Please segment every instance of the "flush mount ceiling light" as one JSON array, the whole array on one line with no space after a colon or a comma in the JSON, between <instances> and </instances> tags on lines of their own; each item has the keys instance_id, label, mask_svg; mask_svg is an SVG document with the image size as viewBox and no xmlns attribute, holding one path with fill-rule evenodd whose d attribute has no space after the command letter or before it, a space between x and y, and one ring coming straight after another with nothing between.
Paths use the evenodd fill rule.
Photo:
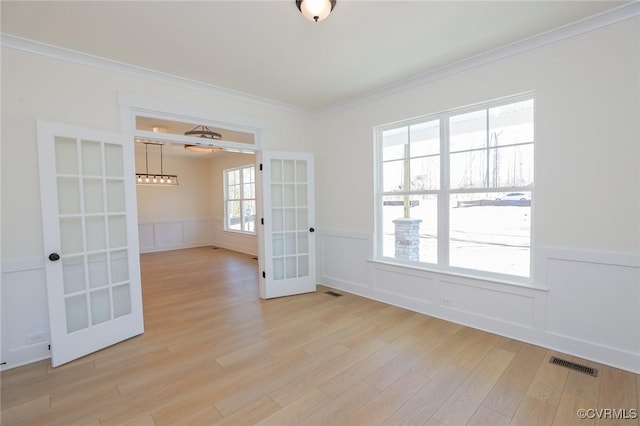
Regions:
<instances>
[{"instance_id":1,"label":"flush mount ceiling light","mask_svg":"<svg viewBox=\"0 0 640 426\"><path fill-rule=\"evenodd\" d=\"M178 179L177 175L167 175L163 173L163 144L156 142L143 142L145 145L145 173L136 173L136 183L140 185L171 186L178 185ZM160 146L160 173L149 173L148 147L150 145Z\"/></svg>"},{"instance_id":2,"label":"flush mount ceiling light","mask_svg":"<svg viewBox=\"0 0 640 426\"><path fill-rule=\"evenodd\" d=\"M310 20L317 22L325 19L331 12L335 6L337 0L296 0L296 6L305 17Z\"/></svg>"},{"instance_id":3,"label":"flush mount ceiling light","mask_svg":"<svg viewBox=\"0 0 640 426\"><path fill-rule=\"evenodd\" d=\"M214 153L223 151L223 148L219 147L214 147L195 145L185 145L185 150L193 152L204 153Z\"/></svg>"}]
</instances>

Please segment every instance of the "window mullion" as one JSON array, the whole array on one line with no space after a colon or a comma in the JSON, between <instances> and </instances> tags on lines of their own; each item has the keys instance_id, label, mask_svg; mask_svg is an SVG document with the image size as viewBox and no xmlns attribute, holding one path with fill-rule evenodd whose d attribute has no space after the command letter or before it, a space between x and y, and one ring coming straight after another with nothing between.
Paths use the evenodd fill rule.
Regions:
<instances>
[{"instance_id":1,"label":"window mullion","mask_svg":"<svg viewBox=\"0 0 640 426\"><path fill-rule=\"evenodd\" d=\"M439 265L449 266L449 211L448 207L449 203L450 179L450 169L449 140L450 134L448 117L444 117L440 119L440 144L441 162L440 179L441 185L438 194L438 235L437 239L438 255L437 257Z\"/></svg>"}]
</instances>

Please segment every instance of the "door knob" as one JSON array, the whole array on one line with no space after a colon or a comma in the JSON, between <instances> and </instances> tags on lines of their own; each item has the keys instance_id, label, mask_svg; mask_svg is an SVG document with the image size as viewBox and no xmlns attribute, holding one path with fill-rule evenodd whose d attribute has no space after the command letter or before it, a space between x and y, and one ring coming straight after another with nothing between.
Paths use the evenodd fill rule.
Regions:
<instances>
[{"instance_id":1,"label":"door knob","mask_svg":"<svg viewBox=\"0 0 640 426\"><path fill-rule=\"evenodd\" d=\"M312 226L309 230L309 232L315 232L315 230Z\"/></svg>"},{"instance_id":2,"label":"door knob","mask_svg":"<svg viewBox=\"0 0 640 426\"><path fill-rule=\"evenodd\" d=\"M48 257L50 261L54 262L59 260L60 259L60 255L57 253L51 253Z\"/></svg>"}]
</instances>

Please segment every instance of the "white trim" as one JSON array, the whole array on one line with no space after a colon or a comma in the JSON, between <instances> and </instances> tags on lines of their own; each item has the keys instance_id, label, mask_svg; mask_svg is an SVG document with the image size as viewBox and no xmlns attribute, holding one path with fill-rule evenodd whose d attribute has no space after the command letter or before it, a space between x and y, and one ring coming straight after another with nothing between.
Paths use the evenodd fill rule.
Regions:
<instances>
[{"instance_id":1,"label":"white trim","mask_svg":"<svg viewBox=\"0 0 640 426\"><path fill-rule=\"evenodd\" d=\"M470 188L452 187L450 180L451 161L450 134L451 125L450 118L469 113L485 111L486 145L453 152L453 154L497 151L514 147L536 147L535 138L525 142L491 146L489 139L490 119L489 109L498 107L531 102L531 107L535 113L535 92L529 91L523 93L459 108L412 118L374 127L375 143L374 162L375 201L374 214L376 227L374 231L376 246L373 251L377 254L370 261L407 266L436 273L449 274L454 276L465 277L533 288L537 287L534 267L535 263L533 244L534 204L530 202L529 257L528 275L520 276L506 272L485 270L477 268L451 265L450 256L450 225L451 216L450 207L450 196L456 194L505 193L518 190L531 192L530 200L535 199L533 181L530 185L493 187L489 185ZM436 195L437 199L437 263L429 263L422 261L403 260L384 255L383 214L385 197L406 196ZM438 189L418 190L407 189L408 173L402 178L403 190L397 191L385 191L384 186L383 166L385 163L406 162L415 157L411 156L411 138L409 129L411 125L438 122L439 136L439 153L429 155L429 159L437 159L440 166L440 183ZM383 160L384 131L406 129L407 147L401 157ZM489 175L489 163L485 164L487 180ZM405 164L405 174L409 166Z\"/></svg>"},{"instance_id":2,"label":"white trim","mask_svg":"<svg viewBox=\"0 0 640 426\"><path fill-rule=\"evenodd\" d=\"M2 46L61 60L108 71L114 72L193 90L226 97L232 99L266 106L271 108L298 113L308 113L312 111L303 108L250 94L186 78L109 59L28 39L6 33L0 33L0 38Z\"/></svg>"},{"instance_id":3,"label":"white trim","mask_svg":"<svg viewBox=\"0 0 640 426\"><path fill-rule=\"evenodd\" d=\"M285 111L307 114L317 114L326 115L416 87L435 80L499 60L554 43L640 15L640 2L631 1L621 6L607 11L513 43L490 50L448 65L443 66L414 77L378 89L342 102L338 102L321 109L310 109L292 105L230 89L128 64L35 41L5 33L0 33L0 42L2 46L109 71L116 72L150 80L214 94L241 101L249 102Z\"/></svg>"},{"instance_id":4,"label":"white trim","mask_svg":"<svg viewBox=\"0 0 640 426\"><path fill-rule=\"evenodd\" d=\"M498 284L530 290L543 291L548 291L547 288L541 287L534 282L530 281L521 281L506 279L499 277L493 277L485 272L474 274L472 269L470 273L461 272L451 269L438 269L429 264L425 264L407 263L398 262L390 258L382 259L366 259L370 264L382 266L400 268L399 270L410 270L419 271L432 274L436 274L442 277L452 277L472 280L488 284Z\"/></svg>"},{"instance_id":5,"label":"white trim","mask_svg":"<svg viewBox=\"0 0 640 426\"><path fill-rule=\"evenodd\" d=\"M363 104L431 82L458 73L526 52L530 50L551 44L631 18L635 17L640 15L640 3L635 0L621 6L569 24L476 55L451 64L445 65L414 77L381 88L343 102L338 102L317 112L327 115Z\"/></svg>"}]
</instances>

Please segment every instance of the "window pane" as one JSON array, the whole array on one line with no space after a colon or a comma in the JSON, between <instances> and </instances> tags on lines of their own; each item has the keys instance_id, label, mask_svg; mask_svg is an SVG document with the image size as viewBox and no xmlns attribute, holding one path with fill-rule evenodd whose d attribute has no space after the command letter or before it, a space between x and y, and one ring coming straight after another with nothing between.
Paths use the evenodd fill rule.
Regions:
<instances>
[{"instance_id":1,"label":"window pane","mask_svg":"<svg viewBox=\"0 0 640 426\"><path fill-rule=\"evenodd\" d=\"M418 191L421 190L432 190L439 189L440 183L440 156L435 156L433 157L425 157L410 160L410 189Z\"/></svg>"},{"instance_id":2,"label":"window pane","mask_svg":"<svg viewBox=\"0 0 640 426\"><path fill-rule=\"evenodd\" d=\"M251 183L254 181L253 174L254 169L253 167L250 167L242 169L243 177L243 183L248 184L246 183Z\"/></svg>"},{"instance_id":3,"label":"window pane","mask_svg":"<svg viewBox=\"0 0 640 426\"><path fill-rule=\"evenodd\" d=\"M450 196L450 235L449 246L450 266L522 276L529 276L531 211L530 202L531 192L513 196L514 202L505 199L497 200L496 193L456 194ZM521 201L522 196L526 199Z\"/></svg>"},{"instance_id":4,"label":"window pane","mask_svg":"<svg viewBox=\"0 0 640 426\"><path fill-rule=\"evenodd\" d=\"M437 154L440 152L440 133L439 120L436 120L428 122L410 126L410 136L411 140L410 145L410 153L411 157L423 156Z\"/></svg>"},{"instance_id":5,"label":"window pane","mask_svg":"<svg viewBox=\"0 0 640 426\"><path fill-rule=\"evenodd\" d=\"M386 192L399 191L403 190L404 174L404 168L405 160L398 160L400 161L395 161L383 163L383 191Z\"/></svg>"},{"instance_id":6,"label":"window pane","mask_svg":"<svg viewBox=\"0 0 640 426\"><path fill-rule=\"evenodd\" d=\"M243 184L243 190L242 197L245 198L255 198L254 188L254 184L253 183L245 184L247 183Z\"/></svg>"},{"instance_id":7,"label":"window pane","mask_svg":"<svg viewBox=\"0 0 640 426\"><path fill-rule=\"evenodd\" d=\"M230 185L228 188L228 199L239 199L241 198L240 189L240 185Z\"/></svg>"},{"instance_id":8,"label":"window pane","mask_svg":"<svg viewBox=\"0 0 640 426\"><path fill-rule=\"evenodd\" d=\"M242 231L247 232L255 232L255 166L249 166L225 171L226 177L226 188L225 229ZM283 201L282 184L272 184L272 204L274 207L281 206ZM282 163L278 160L272 160L273 171L277 174L282 174ZM276 180L281 178L275 176Z\"/></svg>"},{"instance_id":9,"label":"window pane","mask_svg":"<svg viewBox=\"0 0 640 426\"><path fill-rule=\"evenodd\" d=\"M469 151L450 155L450 185L452 189L467 188L484 188L488 187L487 164L487 156L488 150L477 150L475 151Z\"/></svg>"},{"instance_id":10,"label":"window pane","mask_svg":"<svg viewBox=\"0 0 640 426\"><path fill-rule=\"evenodd\" d=\"M243 230L249 232L255 232L255 200L242 201L244 217L243 223L244 222Z\"/></svg>"},{"instance_id":11,"label":"window pane","mask_svg":"<svg viewBox=\"0 0 640 426\"><path fill-rule=\"evenodd\" d=\"M383 197L383 206L382 210L383 220L383 256L404 260L416 261L430 263L437 263L437 195L419 195L409 197L397 196L391 196ZM409 218L404 218L405 204L409 205Z\"/></svg>"},{"instance_id":12,"label":"window pane","mask_svg":"<svg viewBox=\"0 0 640 426\"><path fill-rule=\"evenodd\" d=\"M534 141L534 132L533 119L534 117L533 100L524 101L489 109L489 119L491 146L496 146L532 142Z\"/></svg>"},{"instance_id":13,"label":"window pane","mask_svg":"<svg viewBox=\"0 0 640 426\"><path fill-rule=\"evenodd\" d=\"M533 184L533 144L493 149L490 150L490 180L495 183L494 187L510 187L527 186Z\"/></svg>"},{"instance_id":14,"label":"window pane","mask_svg":"<svg viewBox=\"0 0 640 426\"><path fill-rule=\"evenodd\" d=\"M404 157L405 146L408 142L408 127L402 127L395 129L387 130L382 133L382 156L384 161L399 159Z\"/></svg>"},{"instance_id":15,"label":"window pane","mask_svg":"<svg viewBox=\"0 0 640 426\"><path fill-rule=\"evenodd\" d=\"M481 148L486 148L487 133L486 110L481 110L473 112L454 116L450 118L450 141L449 146L450 152Z\"/></svg>"},{"instance_id":16,"label":"window pane","mask_svg":"<svg viewBox=\"0 0 640 426\"><path fill-rule=\"evenodd\" d=\"M241 230L241 222L240 218L241 212L241 205L240 201L227 201L227 225L229 229L236 230Z\"/></svg>"},{"instance_id":17,"label":"window pane","mask_svg":"<svg viewBox=\"0 0 640 426\"><path fill-rule=\"evenodd\" d=\"M91 175L98 176L102 175L102 160L101 145L99 142L85 141L81 141L81 147L82 169L84 175Z\"/></svg>"}]
</instances>

